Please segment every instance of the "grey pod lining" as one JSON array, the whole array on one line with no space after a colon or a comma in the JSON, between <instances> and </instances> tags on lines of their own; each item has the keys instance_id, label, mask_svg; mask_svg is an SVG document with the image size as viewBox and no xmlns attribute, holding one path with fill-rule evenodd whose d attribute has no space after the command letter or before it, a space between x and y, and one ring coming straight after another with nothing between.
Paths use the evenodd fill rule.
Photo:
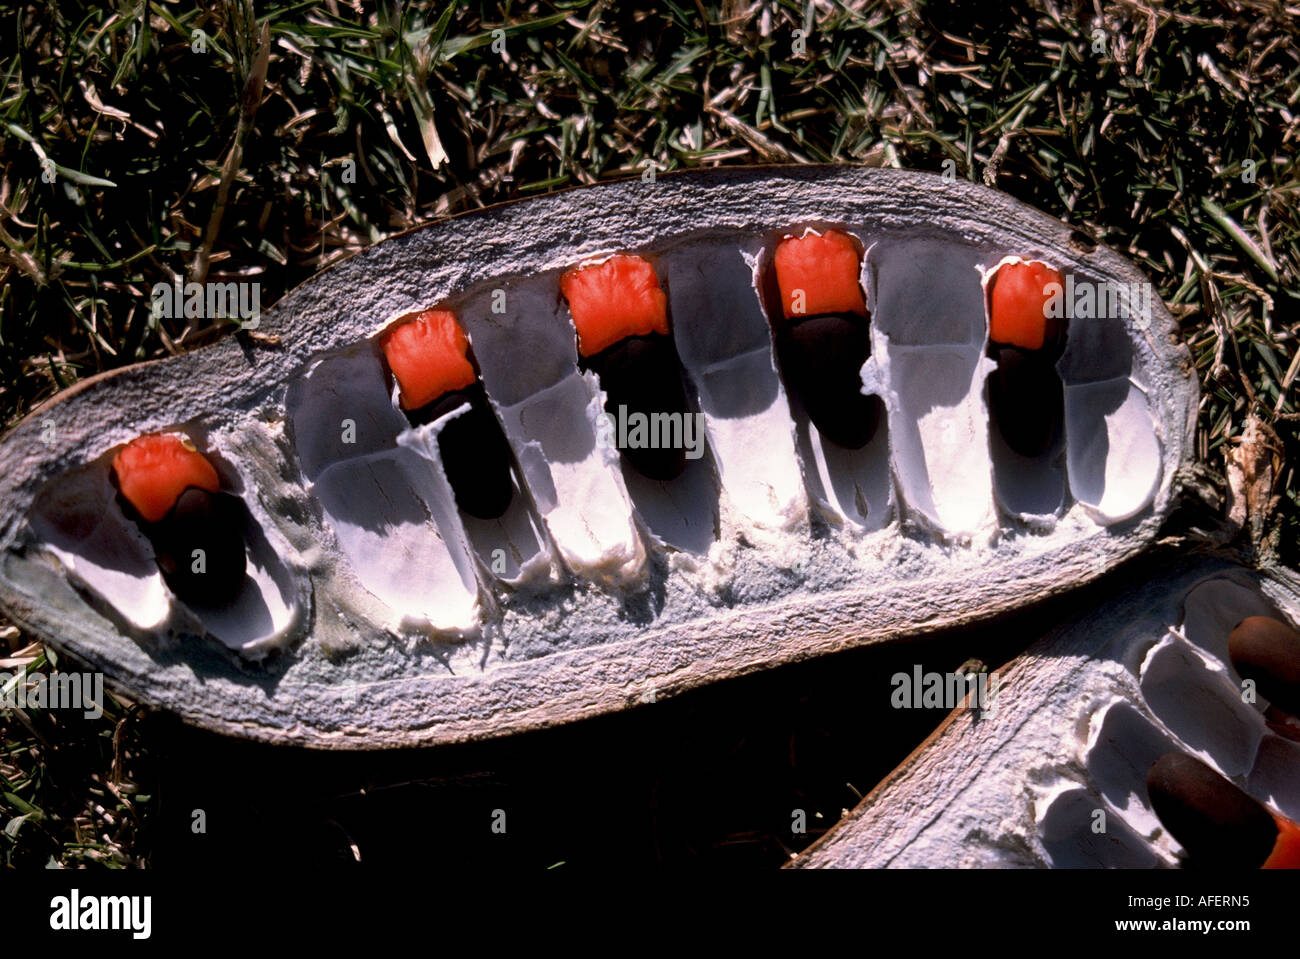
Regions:
<instances>
[{"instance_id":1,"label":"grey pod lining","mask_svg":"<svg viewBox=\"0 0 1300 959\"><path fill-rule=\"evenodd\" d=\"M20 623L105 672L111 683L203 726L255 738L339 749L440 742L506 734L636 705L652 687L660 696L807 656L970 623L1074 587L1148 546L1173 505L1179 471L1190 459L1196 388L1173 321L1164 310L1073 324L1059 368L1067 388L1067 450L1024 489L997 488L986 425L983 282L1006 257L1020 256L1126 289L1146 279L1105 248L1078 253L1065 226L996 192L927 175L859 168L723 170L591 188L489 209L390 239L305 283L261 318L278 346L225 341L190 355L120 371L78 386L19 426L1 446L0 601ZM555 287L560 270L615 251L638 252L653 261L668 295L676 344L707 432L708 455L674 484L643 483L594 439L600 425L597 383L573 365L571 328ZM862 279L872 310L873 351L862 384L885 399L888 423L866 449L852 453L825 445L782 391L757 285L780 235L831 226L851 231L867 248ZM115 525L104 457L137 434L182 427L213 454L248 508L262 564L254 613L217 626L210 613L184 608L150 579L148 545ZM456 309L475 347L487 389L519 464L520 509L506 521L476 526L455 510L432 450L438 424L409 429L374 385L375 336L397 316L438 304ZM316 442L341 426L333 417L358 423L358 447L338 457ZM75 488L93 522L51 534ZM1064 487L1058 508L1025 507ZM396 490L391 506L380 506L373 490ZM409 571L424 563L432 594ZM489 303L503 289L505 314Z\"/></svg>"}]
</instances>

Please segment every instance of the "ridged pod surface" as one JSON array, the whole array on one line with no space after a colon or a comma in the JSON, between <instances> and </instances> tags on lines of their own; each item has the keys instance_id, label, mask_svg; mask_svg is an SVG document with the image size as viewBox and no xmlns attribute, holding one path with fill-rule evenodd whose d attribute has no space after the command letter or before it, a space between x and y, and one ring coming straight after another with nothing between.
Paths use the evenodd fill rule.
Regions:
<instances>
[{"instance_id":1,"label":"ridged pod surface","mask_svg":"<svg viewBox=\"0 0 1300 959\"><path fill-rule=\"evenodd\" d=\"M988 710L959 709L835 827L789 865L794 868L978 867L1163 868L1182 864L1185 851L1154 812L1145 778L1162 754L1181 753L1196 758L1274 813L1294 820L1300 816L1300 740L1265 719L1270 703L1250 689L1229 658L1228 640L1238 622L1255 615L1293 627L1300 621L1300 577L1287 569L1251 571L1228 556L1179 556L1164 552L1127 571L1124 583L1083 613L1064 622L1001 670Z\"/></svg>"},{"instance_id":2,"label":"ridged pod surface","mask_svg":"<svg viewBox=\"0 0 1300 959\"><path fill-rule=\"evenodd\" d=\"M707 171L592 187L477 211L386 240L298 287L260 317L261 338L234 336L186 355L83 381L25 420L0 445L0 604L30 631L104 672L111 684L200 726L256 739L329 748L372 748L485 738L572 721L794 660L969 624L1074 588L1149 547L1175 502L1181 470L1190 463L1197 389L1175 325L1144 277L1124 259L1004 194L938 176L890 170L804 167ZM631 468L611 442L599 378L580 363L560 275L619 253L644 257L658 275L699 441L676 479L653 480ZM780 240L836 229L862 250L860 281L869 312L870 353L860 372L862 392L879 397L885 415L865 446L851 450L824 440L786 384L773 350L773 253ZM213 461L224 489L242 502L249 575L237 599L219 607L178 599L159 575L150 546L116 501L108 466L115 451L142 433L182 432ZM485 520L459 510L439 455L438 436L468 405L417 424L401 411L377 341L396 319L434 307L453 311L468 336L483 391L511 449L513 496L501 517ZM1007 262L1041 262L1111 304L1073 317L1056 368L1064 398L1062 430L1043 452L1014 453L989 426L988 286Z\"/></svg>"}]
</instances>

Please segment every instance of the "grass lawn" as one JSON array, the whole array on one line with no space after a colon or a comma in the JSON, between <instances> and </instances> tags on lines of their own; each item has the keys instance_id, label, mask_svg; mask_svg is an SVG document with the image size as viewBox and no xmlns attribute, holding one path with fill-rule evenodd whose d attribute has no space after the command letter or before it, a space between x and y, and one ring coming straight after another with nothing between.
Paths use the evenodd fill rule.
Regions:
<instances>
[{"instance_id":1,"label":"grass lawn","mask_svg":"<svg viewBox=\"0 0 1300 959\"><path fill-rule=\"evenodd\" d=\"M1182 327L1202 383L1198 444L1209 487L1225 492L1224 465L1251 423L1250 456L1270 493L1253 504L1260 546L1295 567L1300 534L1296 384L1300 322L1300 8L1280 0L1190 0L1168 4L815 2L365 3L126 2L105 5L70 2L10 5L0 21L3 85L0 138L0 420L7 427L61 390L97 372L188 350L231 330L151 317L150 288L175 279L260 282L264 307L317 271L397 231L488 204L640 173L651 160L661 170L778 162L852 163L949 172L1005 191L1095 236L1144 268ZM131 704L111 700L99 721L30 709L0 712L0 861L16 866L143 865L152 798L148 760ZM55 656L14 627L0 623L0 671L50 669Z\"/></svg>"}]
</instances>

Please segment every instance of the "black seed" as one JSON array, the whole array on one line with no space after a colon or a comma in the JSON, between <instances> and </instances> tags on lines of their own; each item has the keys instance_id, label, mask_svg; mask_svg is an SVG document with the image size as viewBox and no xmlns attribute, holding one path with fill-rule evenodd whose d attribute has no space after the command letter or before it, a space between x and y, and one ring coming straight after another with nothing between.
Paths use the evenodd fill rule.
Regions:
<instances>
[{"instance_id":1,"label":"black seed","mask_svg":"<svg viewBox=\"0 0 1300 959\"><path fill-rule=\"evenodd\" d=\"M1269 856L1276 842L1278 830L1275 820L1263 806L1202 762L1182 753L1169 753L1157 760L1147 774L1147 788L1152 807L1163 825L1187 852L1190 865L1244 868L1259 868Z\"/></svg>"},{"instance_id":2,"label":"black seed","mask_svg":"<svg viewBox=\"0 0 1300 959\"><path fill-rule=\"evenodd\" d=\"M1026 457L1038 456L1049 451L1063 431L1063 386L1054 365L1053 352L995 345L990 347L990 355L997 361L997 368L989 378L989 405L991 422L1014 451Z\"/></svg>"},{"instance_id":3,"label":"black seed","mask_svg":"<svg viewBox=\"0 0 1300 959\"><path fill-rule=\"evenodd\" d=\"M584 361L584 367L596 372L607 395L605 410L619 422L619 407L626 407L624 415L630 418L637 414L645 417L647 424L663 422L650 419L655 414L678 414L683 433L680 437L673 433L667 446L628 446L619 450L633 467L649 478L664 481L674 479L684 471L686 463L684 434L689 413L680 363L670 338L661 334L627 337ZM646 443L652 442L648 425Z\"/></svg>"},{"instance_id":4,"label":"black seed","mask_svg":"<svg viewBox=\"0 0 1300 959\"><path fill-rule=\"evenodd\" d=\"M1254 616L1243 620L1232 632L1229 639L1229 655L1234 666L1244 679L1254 680L1260 693L1272 704L1291 715L1300 715L1300 634L1286 624L1270 617Z\"/></svg>"},{"instance_id":5,"label":"black seed","mask_svg":"<svg viewBox=\"0 0 1300 959\"><path fill-rule=\"evenodd\" d=\"M513 497L511 453L502 429L492 412L481 384L476 383L465 389L448 393L417 411L408 412L408 419L416 425L430 422L468 402L471 409L446 424L439 434L439 449L443 466L459 509L470 515L484 519L496 519L505 513Z\"/></svg>"},{"instance_id":6,"label":"black seed","mask_svg":"<svg viewBox=\"0 0 1300 959\"><path fill-rule=\"evenodd\" d=\"M825 315L802 318L779 328L775 340L779 363L786 387L800 402L823 437L841 447L859 449L868 443L878 428L882 407L879 397L863 395L861 391L861 368L871 353L867 320L851 315Z\"/></svg>"},{"instance_id":7,"label":"black seed","mask_svg":"<svg viewBox=\"0 0 1300 959\"><path fill-rule=\"evenodd\" d=\"M242 533L245 519L242 505L236 497L191 487L180 495L170 512L160 522L141 525L154 546L156 558L164 579L175 594L185 602L203 606L222 606L233 600L243 586L246 570L246 552Z\"/></svg>"}]
</instances>

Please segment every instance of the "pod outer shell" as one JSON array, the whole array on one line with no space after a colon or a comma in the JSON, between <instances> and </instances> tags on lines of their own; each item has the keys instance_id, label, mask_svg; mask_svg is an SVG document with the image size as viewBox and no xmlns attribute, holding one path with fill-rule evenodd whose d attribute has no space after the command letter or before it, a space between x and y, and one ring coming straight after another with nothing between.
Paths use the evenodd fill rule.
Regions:
<instances>
[{"instance_id":1,"label":"pod outer shell","mask_svg":"<svg viewBox=\"0 0 1300 959\"><path fill-rule=\"evenodd\" d=\"M1025 558L929 580L867 582L833 594L729 611L691 622L647 626L628 640L497 665L476 674L405 675L376 681L363 664L338 663L336 682L286 674L258 676L222 652L193 647L161 654L124 635L91 609L57 569L22 556L21 535L33 500L46 481L142 434L203 417L211 424L238 423L323 351L342 349L379 332L396 316L424 309L492 277L559 270L612 251L653 251L703 235L766 235L795 224L914 232L1003 249L1127 283L1148 282L1131 264L1107 248L1080 241L1068 226L997 191L927 173L852 167L723 168L588 187L476 211L387 239L303 283L262 315L260 329L276 342L235 335L186 355L117 370L81 382L26 418L0 445L0 605L30 633L104 673L109 684L138 700L176 712L189 723L231 735L326 749L388 748L474 740L548 727L637 705L651 689L660 697L790 662L888 640L960 627L1074 588L1149 546L1173 506L1181 472L1192 461L1197 386L1174 320L1156 299L1150 322L1131 334L1134 367L1143 370L1164 453L1154 507L1119 529L1078 540L1044 558Z\"/></svg>"},{"instance_id":2,"label":"pod outer shell","mask_svg":"<svg viewBox=\"0 0 1300 959\"><path fill-rule=\"evenodd\" d=\"M1228 715L1202 696L1208 691L1240 701L1235 680L1208 670L1198 677L1194 666L1168 685L1168 698L1158 710L1143 694L1142 674L1164 642L1185 648L1188 641L1171 637L1176 628L1202 648L1211 636L1225 665L1229 623L1220 593L1213 620L1193 629L1188 623L1190 596L1208 584L1295 619L1300 616L1300 574L1285 567L1252 570L1240 555L1224 550L1190 550L1183 546L1159 546L1085 590L1078 609L1012 661L990 669L1000 678L991 694L994 708L980 713L958 704L926 739L829 830L784 868L1145 868L1177 865L1181 854L1163 823L1114 805L1124 793L1145 799L1147 766L1160 753L1181 752L1222 763L1227 757L1199 739L1194 747L1177 736L1204 720L1217 729L1242 722L1274 747L1295 752L1294 745L1269 736L1256 709L1242 704L1240 716ZM1076 833L1098 843L1085 859L1060 863L1044 834L1055 800L1082 796L1068 816ZM1295 778L1257 780L1255 773L1232 780L1262 802L1270 797L1293 811L1300 807ZM1115 733L1098 721L1117 706L1130 720ZM1093 834L1095 810L1106 809L1106 833ZM1167 711L1171 701L1185 711L1176 717Z\"/></svg>"}]
</instances>

